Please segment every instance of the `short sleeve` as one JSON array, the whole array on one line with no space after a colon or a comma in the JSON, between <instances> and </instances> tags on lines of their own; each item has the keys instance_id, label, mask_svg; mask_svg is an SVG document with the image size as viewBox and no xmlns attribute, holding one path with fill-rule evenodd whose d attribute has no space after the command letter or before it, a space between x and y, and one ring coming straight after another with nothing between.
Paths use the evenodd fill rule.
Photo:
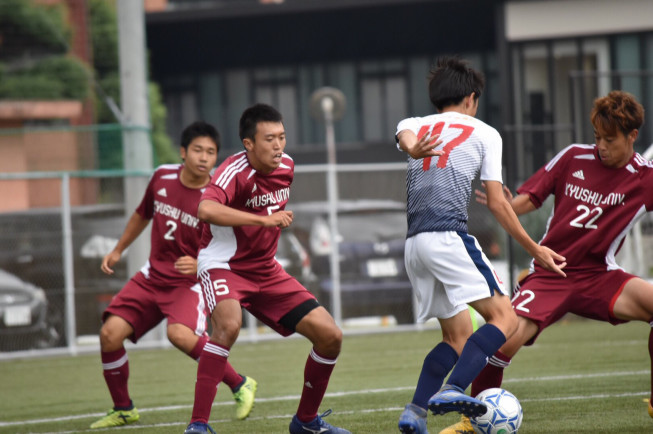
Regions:
<instances>
[{"instance_id":1,"label":"short sleeve","mask_svg":"<svg viewBox=\"0 0 653 434\"><path fill-rule=\"evenodd\" d=\"M408 118L403 120L398 123L397 128L395 135L396 148L400 150L398 136L400 132L405 130L409 130L416 134L418 133L419 125L420 125L419 118Z\"/></svg>"},{"instance_id":2,"label":"short sleeve","mask_svg":"<svg viewBox=\"0 0 653 434\"><path fill-rule=\"evenodd\" d=\"M564 173L567 165L567 152L570 148L568 147L562 151L547 164L541 168L526 181L522 186L517 189L517 194L527 194L534 205L538 208L542 205L549 195L554 194L556 185L558 179L565 179Z\"/></svg>"},{"instance_id":3,"label":"short sleeve","mask_svg":"<svg viewBox=\"0 0 653 434\"><path fill-rule=\"evenodd\" d=\"M493 128L489 127L483 132L483 136L481 139L485 146L485 153L480 171L480 179L484 181L495 181L503 183L502 172L502 139L499 133Z\"/></svg>"},{"instance_id":4,"label":"short sleeve","mask_svg":"<svg viewBox=\"0 0 653 434\"><path fill-rule=\"evenodd\" d=\"M156 175L156 171L149 182L141 202L135 211L145 220L152 220L154 213L154 185L157 174Z\"/></svg>"},{"instance_id":5,"label":"short sleeve","mask_svg":"<svg viewBox=\"0 0 653 434\"><path fill-rule=\"evenodd\" d=\"M229 197L225 191L221 188L213 183L210 183L207 187L201 197L200 201L207 200L211 200L219 203L225 205L229 205Z\"/></svg>"}]
</instances>

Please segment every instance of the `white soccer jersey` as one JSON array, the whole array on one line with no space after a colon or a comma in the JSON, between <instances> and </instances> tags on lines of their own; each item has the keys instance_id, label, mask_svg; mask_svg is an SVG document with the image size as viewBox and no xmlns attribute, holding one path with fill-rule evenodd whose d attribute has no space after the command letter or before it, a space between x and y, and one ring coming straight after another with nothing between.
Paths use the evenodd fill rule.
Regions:
<instances>
[{"instance_id":1,"label":"white soccer jersey","mask_svg":"<svg viewBox=\"0 0 653 434\"><path fill-rule=\"evenodd\" d=\"M488 180L502 182L502 139L496 130L483 122L473 117L456 112L446 112L423 117L409 118L401 121L397 128L397 134L403 130L410 130L420 137L427 133L440 135L443 142L437 149L444 150L445 154L439 157L432 157L416 160L408 156L407 187L408 238L423 232L448 231L460 231L467 232L468 206L471 194L471 183L479 172L481 180Z\"/></svg>"}]
</instances>

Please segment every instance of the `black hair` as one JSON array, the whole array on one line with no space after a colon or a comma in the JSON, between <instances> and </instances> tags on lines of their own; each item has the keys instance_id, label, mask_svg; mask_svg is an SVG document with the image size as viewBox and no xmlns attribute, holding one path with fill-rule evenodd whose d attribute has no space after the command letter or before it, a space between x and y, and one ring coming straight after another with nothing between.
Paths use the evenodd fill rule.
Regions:
<instances>
[{"instance_id":1,"label":"black hair","mask_svg":"<svg viewBox=\"0 0 653 434\"><path fill-rule=\"evenodd\" d=\"M181 147L187 150L190 143L197 137L209 137L216 145L216 151L219 151L220 145L220 135L216 128L212 125L203 121L196 121L186 127L183 131L181 137Z\"/></svg>"},{"instance_id":2,"label":"black hair","mask_svg":"<svg viewBox=\"0 0 653 434\"><path fill-rule=\"evenodd\" d=\"M476 101L481 95L485 85L485 79L482 73L470 67L468 62L456 56L447 56L438 59L435 67L431 69L429 76L429 98L438 111L452 105L457 105L467 96L473 93Z\"/></svg>"},{"instance_id":3,"label":"black hair","mask_svg":"<svg viewBox=\"0 0 653 434\"><path fill-rule=\"evenodd\" d=\"M283 123L282 115L273 107L266 104L258 103L248 108L242 113L239 124L239 135L241 140L248 138L253 140L257 130L257 124L260 122L266 122Z\"/></svg>"}]
</instances>

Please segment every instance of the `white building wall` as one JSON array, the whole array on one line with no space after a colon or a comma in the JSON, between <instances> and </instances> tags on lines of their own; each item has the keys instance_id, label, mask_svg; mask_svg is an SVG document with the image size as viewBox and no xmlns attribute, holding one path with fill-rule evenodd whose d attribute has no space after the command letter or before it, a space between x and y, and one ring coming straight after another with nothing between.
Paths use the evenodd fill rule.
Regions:
<instances>
[{"instance_id":1,"label":"white building wall","mask_svg":"<svg viewBox=\"0 0 653 434\"><path fill-rule=\"evenodd\" d=\"M596 35L614 33L624 33L653 30L653 0L546 0L544 1L508 2L505 9L506 27L506 37L509 42L538 39L546 39L562 37Z\"/></svg>"}]
</instances>

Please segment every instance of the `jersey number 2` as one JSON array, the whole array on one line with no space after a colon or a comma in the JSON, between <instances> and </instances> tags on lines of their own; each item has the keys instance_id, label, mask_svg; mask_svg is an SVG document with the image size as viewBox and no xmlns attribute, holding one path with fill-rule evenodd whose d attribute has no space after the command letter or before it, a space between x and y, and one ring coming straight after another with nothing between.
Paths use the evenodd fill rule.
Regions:
<instances>
[{"instance_id":1,"label":"jersey number 2","mask_svg":"<svg viewBox=\"0 0 653 434\"><path fill-rule=\"evenodd\" d=\"M167 220L165 225L169 227L168 231L163 235L164 239L173 241L175 240L174 233L177 228L177 226L176 222L171 220Z\"/></svg>"},{"instance_id":2,"label":"jersey number 2","mask_svg":"<svg viewBox=\"0 0 653 434\"><path fill-rule=\"evenodd\" d=\"M436 167L441 168L445 168L447 164L449 156L452 150L469 138L474 130L471 126L459 124L451 124L449 128L461 129L461 133L446 144L443 147L444 154L439 157ZM444 122L439 122L433 125L431 135L441 134L445 124ZM431 125L426 125L420 129L417 135L419 139L431 129ZM427 157L423 159L423 170L426 171L430 168L432 157Z\"/></svg>"}]
</instances>

